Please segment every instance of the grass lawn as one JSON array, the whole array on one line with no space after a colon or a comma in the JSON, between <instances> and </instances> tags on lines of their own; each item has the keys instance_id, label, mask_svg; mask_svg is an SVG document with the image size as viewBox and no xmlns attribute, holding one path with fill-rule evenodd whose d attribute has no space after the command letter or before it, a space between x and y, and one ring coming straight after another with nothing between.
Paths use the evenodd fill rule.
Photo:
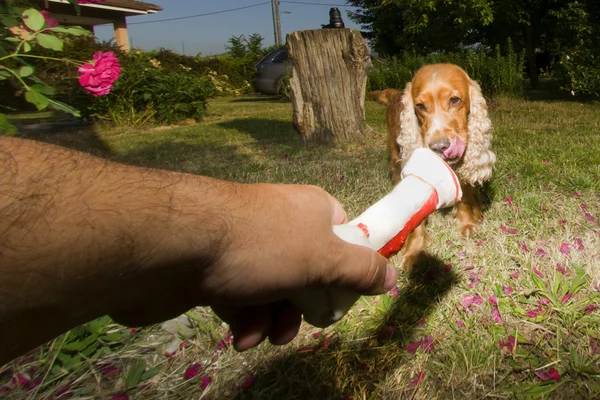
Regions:
<instances>
[{"instance_id":1,"label":"grass lawn","mask_svg":"<svg viewBox=\"0 0 600 400\"><path fill-rule=\"evenodd\" d=\"M494 145L498 160L494 180L484 189L488 207L479 235L468 240L459 236L451 213L436 213L428 223L432 241L423 263L411 274L400 274L398 289L387 295L361 299L344 320L329 329L319 330L303 325L298 338L282 348L266 344L239 355L229 345L228 329L206 308L197 308L171 324L132 330L113 324L106 318L78 328L22 358L0 368L0 395L10 399L33 398L111 398L156 399L238 398L259 399L419 399L538 398L599 398L600 384L600 104L565 101L530 101L500 98L489 105L495 129ZM84 149L121 162L183 171L243 182L302 183L320 185L340 200L352 218L391 189L387 165L384 107L367 101L367 122L379 133L358 144L306 148L291 126L291 104L257 97L217 99L211 103L209 118L196 125L178 128L54 135L40 138ZM15 377L21 384L17 387L9 381Z\"/></svg>"}]
</instances>

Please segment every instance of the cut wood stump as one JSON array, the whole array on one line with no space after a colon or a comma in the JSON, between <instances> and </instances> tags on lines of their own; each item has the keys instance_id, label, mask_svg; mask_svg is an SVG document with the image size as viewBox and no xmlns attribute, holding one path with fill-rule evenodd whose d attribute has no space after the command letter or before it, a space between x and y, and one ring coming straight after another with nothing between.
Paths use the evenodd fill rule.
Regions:
<instances>
[{"instance_id":1,"label":"cut wood stump","mask_svg":"<svg viewBox=\"0 0 600 400\"><path fill-rule=\"evenodd\" d=\"M292 76L290 82L294 126L301 135L306 143L341 141L357 141L363 139L366 134L372 131L365 122L364 102L368 70L371 66L370 51L366 41L356 29L321 29L291 32L287 36L287 47L292 66Z\"/></svg>"}]
</instances>

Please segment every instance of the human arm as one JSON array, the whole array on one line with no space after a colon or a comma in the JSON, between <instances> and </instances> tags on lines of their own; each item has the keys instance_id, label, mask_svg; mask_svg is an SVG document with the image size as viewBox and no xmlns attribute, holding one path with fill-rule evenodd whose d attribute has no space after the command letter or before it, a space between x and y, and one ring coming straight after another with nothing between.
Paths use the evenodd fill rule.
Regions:
<instances>
[{"instance_id":1,"label":"human arm","mask_svg":"<svg viewBox=\"0 0 600 400\"><path fill-rule=\"evenodd\" d=\"M343 242L332 233L331 225L345 221L345 213L332 197L316 187L288 185L238 184L193 175L122 165L59 147L25 140L0 137L0 342L11 344L0 346L0 364L76 325L106 314L123 323L136 326L157 322L173 317L197 305L210 305L232 326L238 350L252 347L269 335L277 343L291 340L299 323L297 311L282 302L291 291L316 285L331 285L350 288L364 294L380 293L392 286L396 278L393 268L386 268L386 260L371 250ZM249 306L256 317L249 321L247 311Z\"/></svg>"}]
</instances>

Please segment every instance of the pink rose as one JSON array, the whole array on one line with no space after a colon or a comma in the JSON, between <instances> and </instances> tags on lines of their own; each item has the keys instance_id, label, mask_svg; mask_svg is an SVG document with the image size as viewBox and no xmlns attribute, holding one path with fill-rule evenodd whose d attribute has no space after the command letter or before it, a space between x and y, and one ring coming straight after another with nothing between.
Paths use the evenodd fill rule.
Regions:
<instances>
[{"instance_id":1,"label":"pink rose","mask_svg":"<svg viewBox=\"0 0 600 400\"><path fill-rule=\"evenodd\" d=\"M102 96L106 95L112 90L114 82L118 79L120 72L120 65L118 59L111 50L107 52L98 52L94 53L92 63L86 63L77 70L81 75L78 83L94 96Z\"/></svg>"}]
</instances>

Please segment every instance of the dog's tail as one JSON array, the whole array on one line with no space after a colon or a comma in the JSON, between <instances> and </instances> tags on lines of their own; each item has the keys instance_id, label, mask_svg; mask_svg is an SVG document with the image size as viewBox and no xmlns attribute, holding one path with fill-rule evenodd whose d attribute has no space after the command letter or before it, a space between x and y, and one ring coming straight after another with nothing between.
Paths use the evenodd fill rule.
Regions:
<instances>
[{"instance_id":1,"label":"dog's tail","mask_svg":"<svg viewBox=\"0 0 600 400\"><path fill-rule=\"evenodd\" d=\"M386 89L380 90L372 91L368 93L371 98L381 104L387 106L394 102L399 100L402 96L402 91L395 89Z\"/></svg>"}]
</instances>

